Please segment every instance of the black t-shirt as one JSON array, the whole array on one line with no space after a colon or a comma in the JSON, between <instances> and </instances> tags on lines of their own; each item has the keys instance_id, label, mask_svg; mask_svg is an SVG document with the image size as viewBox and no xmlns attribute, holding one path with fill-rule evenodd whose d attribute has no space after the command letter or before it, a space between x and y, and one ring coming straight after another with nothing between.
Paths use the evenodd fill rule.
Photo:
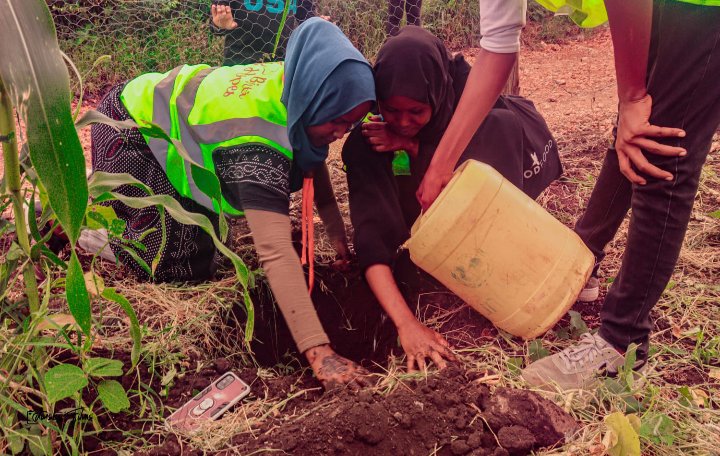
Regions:
<instances>
[{"instance_id":1,"label":"black t-shirt","mask_svg":"<svg viewBox=\"0 0 720 456\"><path fill-rule=\"evenodd\" d=\"M291 0L287 19L281 35L276 55L272 56L277 33L279 29L285 5L284 0L212 0L213 4L227 5L231 7L233 17L238 26L232 30L219 29L212 23L212 16L209 21L211 30L215 35L225 35L224 58L223 65L234 65L283 60L288 40L291 32L301 22L314 15L312 0Z\"/></svg>"}]
</instances>

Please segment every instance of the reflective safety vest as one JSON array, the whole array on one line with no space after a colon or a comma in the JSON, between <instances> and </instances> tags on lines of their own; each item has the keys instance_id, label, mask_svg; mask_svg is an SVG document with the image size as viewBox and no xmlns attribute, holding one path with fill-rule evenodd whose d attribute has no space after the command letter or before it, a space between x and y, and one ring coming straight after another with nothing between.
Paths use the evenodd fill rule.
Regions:
<instances>
[{"instance_id":1,"label":"reflective safety vest","mask_svg":"<svg viewBox=\"0 0 720 456\"><path fill-rule=\"evenodd\" d=\"M537 0L537 2L546 8L558 14L568 15L573 22L582 27L589 28L598 26L608 21L608 17L603 0ZM701 6L720 6L720 0L674 0L680 2L693 4Z\"/></svg>"},{"instance_id":2,"label":"reflective safety vest","mask_svg":"<svg viewBox=\"0 0 720 456\"><path fill-rule=\"evenodd\" d=\"M293 154L287 131L287 111L281 100L284 69L283 61L271 63L211 68L207 65L181 66L163 74L153 73L142 75L128 83L121 93L121 100L132 118L140 124L150 122L160 127L172 138L180 141L193 161L214 173L213 152L218 149L248 144L262 144L280 152L292 161ZM154 138L143 134L153 154L163 168L169 180L180 195L190 198L209 209L219 213L218 203L200 190L194 181L189 163L178 152L174 145L163 139ZM243 214L228 203L223 196L221 203L223 212L233 215Z\"/></svg>"}]
</instances>

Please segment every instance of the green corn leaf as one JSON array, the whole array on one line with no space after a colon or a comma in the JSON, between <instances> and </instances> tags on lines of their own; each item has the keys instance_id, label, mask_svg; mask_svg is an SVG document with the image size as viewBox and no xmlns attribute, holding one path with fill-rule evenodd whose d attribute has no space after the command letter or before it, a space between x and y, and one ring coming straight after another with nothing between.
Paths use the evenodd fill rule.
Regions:
<instances>
[{"instance_id":1,"label":"green corn leaf","mask_svg":"<svg viewBox=\"0 0 720 456\"><path fill-rule=\"evenodd\" d=\"M125 251L143 270L146 273L153 278L153 271L144 259L141 258L135 250L131 247L126 246L122 246L123 251Z\"/></svg>"},{"instance_id":2,"label":"green corn leaf","mask_svg":"<svg viewBox=\"0 0 720 456\"><path fill-rule=\"evenodd\" d=\"M48 192L50 204L73 245L78 238L88 199L84 154L72 121L69 76L58 45L53 21L44 0L0 0L0 63L0 77L16 109L26 124L30 155L33 166Z\"/></svg>"},{"instance_id":3,"label":"green corn leaf","mask_svg":"<svg viewBox=\"0 0 720 456\"><path fill-rule=\"evenodd\" d=\"M278 28L276 35L272 54L273 58L276 56L277 51L283 30L285 27L289 11L291 0L285 0L284 3L283 13Z\"/></svg>"},{"instance_id":4,"label":"green corn leaf","mask_svg":"<svg viewBox=\"0 0 720 456\"><path fill-rule=\"evenodd\" d=\"M137 209L159 205L164 207L168 214L180 223L190 225L198 226L210 235L216 247L222 253L231 260L235 268L240 282L243 288L247 288L249 272L248 268L238 256L226 246L222 242L217 236L212 224L207 217L201 214L187 211L182 207L178 201L168 195L156 195L138 198L125 196L111 191L108 195L99 195L97 199L111 198L120 201L130 207Z\"/></svg>"},{"instance_id":5,"label":"green corn leaf","mask_svg":"<svg viewBox=\"0 0 720 456\"><path fill-rule=\"evenodd\" d=\"M90 334L91 318L91 306L89 297L85 282L81 264L74 249L73 248L68 266L65 286L66 292L66 296L70 312L79 326L87 336Z\"/></svg>"},{"instance_id":6,"label":"green corn leaf","mask_svg":"<svg viewBox=\"0 0 720 456\"><path fill-rule=\"evenodd\" d=\"M55 403L60 400L71 396L79 391L88 385L88 380L84 372L78 366L67 364L60 364L49 369L45 374L44 381L48 399L51 403Z\"/></svg>"},{"instance_id":7,"label":"green corn leaf","mask_svg":"<svg viewBox=\"0 0 720 456\"><path fill-rule=\"evenodd\" d=\"M138 126L136 122L131 119L123 120L119 120L113 119L102 113L96 110L87 110L75 123L75 128L79 130L96 123L101 123L109 126L118 131L125 129L137 128Z\"/></svg>"},{"instance_id":8,"label":"green corn leaf","mask_svg":"<svg viewBox=\"0 0 720 456\"><path fill-rule=\"evenodd\" d=\"M138 364L141 346L141 332L139 322L136 314L129 301L125 297L120 294L113 288L108 288L104 289L101 295L110 301L117 303L124 310L130 321L130 332L133 343L131 354L132 367Z\"/></svg>"},{"instance_id":9,"label":"green corn leaf","mask_svg":"<svg viewBox=\"0 0 720 456\"><path fill-rule=\"evenodd\" d=\"M129 409L130 403L126 393L122 385L115 380L103 380L97 385L98 395L106 409L113 413L117 413L123 410Z\"/></svg>"},{"instance_id":10,"label":"green corn leaf","mask_svg":"<svg viewBox=\"0 0 720 456\"><path fill-rule=\"evenodd\" d=\"M150 137L162 139L172 144L184 160L190 164L192 176L199 189L209 197L217 202L220 213L219 222L221 239L225 241L228 231L228 227L227 222L224 217L220 203L222 196L220 183L216 175L212 171L207 169L201 164L194 161L185 148L181 141L171 137L159 126L149 122L145 122L138 124L134 121L130 119L120 121L112 119L105 115L96 111L89 111L76 122L76 128L83 128L92 123L102 123L108 125L117 130L133 128L136 128L144 134ZM105 191L114 190L112 188Z\"/></svg>"},{"instance_id":11,"label":"green corn leaf","mask_svg":"<svg viewBox=\"0 0 720 456\"><path fill-rule=\"evenodd\" d=\"M94 172L91 177L88 184L90 196L94 199L96 199L101 195L114 190L123 185L132 185L139 188L149 195L155 194L149 187L131 175L126 173L119 174L100 172Z\"/></svg>"},{"instance_id":12,"label":"green corn leaf","mask_svg":"<svg viewBox=\"0 0 720 456\"><path fill-rule=\"evenodd\" d=\"M173 145L178 153L186 162L190 163L192 177L200 191L201 191L213 200L217 202L219 212L220 239L225 240L228 232L228 227L220 204L222 195L220 183L216 175L201 164L193 160L180 140L170 137L160 126L147 122L136 127L145 135L155 138L163 139Z\"/></svg>"}]
</instances>

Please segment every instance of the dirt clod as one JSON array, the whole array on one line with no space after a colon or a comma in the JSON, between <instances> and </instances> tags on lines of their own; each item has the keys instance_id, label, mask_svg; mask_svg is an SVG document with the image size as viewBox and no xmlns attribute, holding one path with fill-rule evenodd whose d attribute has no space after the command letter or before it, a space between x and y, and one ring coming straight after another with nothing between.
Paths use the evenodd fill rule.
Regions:
<instances>
[{"instance_id":1,"label":"dirt clod","mask_svg":"<svg viewBox=\"0 0 720 456\"><path fill-rule=\"evenodd\" d=\"M471 448L465 440L456 440L451 443L451 450L452 454L457 456L459 455L463 455L469 452Z\"/></svg>"},{"instance_id":2,"label":"dirt clod","mask_svg":"<svg viewBox=\"0 0 720 456\"><path fill-rule=\"evenodd\" d=\"M542 447L554 445L574 433L578 427L577 422L554 403L530 391L505 388L498 388L490 398L485 401L485 408L483 416L490 427L497 432L502 428L509 426L522 426L527 428L535 438L537 445Z\"/></svg>"},{"instance_id":3,"label":"dirt clod","mask_svg":"<svg viewBox=\"0 0 720 456\"><path fill-rule=\"evenodd\" d=\"M220 374L224 373L230 370L231 368L231 362L225 358L219 358L214 361L214 366L217 373Z\"/></svg>"},{"instance_id":4,"label":"dirt clod","mask_svg":"<svg viewBox=\"0 0 720 456\"><path fill-rule=\"evenodd\" d=\"M507 404L512 394L499 387L502 396L496 399L485 386L467 380L464 374L456 371L441 372L425 381L409 382L386 395L374 394L367 390L357 393L341 390L331 395L325 395L312 405L316 411L310 415L300 414L298 419L270 420L253 435L267 434L269 442L285 442L281 444L264 442L250 434L242 434L233 439L241 453L250 453L262 449L282 450L296 454L422 455L431 452L445 456L474 454L488 456L524 455L540 447L533 431L525 428L518 432L519 423L532 422L548 422L546 410L536 405L523 408L519 414L508 411ZM497 434L501 430L506 437L505 448L500 447L492 432L486 431L476 401L487 403L487 416L500 427L491 429ZM522 391L524 397L537 396L532 392ZM548 424L541 429L552 429Z\"/></svg>"},{"instance_id":5,"label":"dirt clod","mask_svg":"<svg viewBox=\"0 0 720 456\"><path fill-rule=\"evenodd\" d=\"M535 438L531 432L525 427L516 425L504 427L497 433L498 440L502 447L506 449L512 455L524 455L529 453L531 449L535 446L536 442Z\"/></svg>"}]
</instances>

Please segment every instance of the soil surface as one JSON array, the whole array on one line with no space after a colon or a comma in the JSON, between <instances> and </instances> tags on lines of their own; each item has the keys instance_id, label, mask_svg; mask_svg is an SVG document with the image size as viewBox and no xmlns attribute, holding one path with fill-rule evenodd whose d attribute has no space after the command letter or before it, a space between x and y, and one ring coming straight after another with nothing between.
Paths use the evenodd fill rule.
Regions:
<instances>
[{"instance_id":1,"label":"soil surface","mask_svg":"<svg viewBox=\"0 0 720 456\"><path fill-rule=\"evenodd\" d=\"M289 421L282 419L268 421L259 433L237 435L232 441L241 454L249 454L255 451L282 451L289 454L437 455L525 455L535 449L560 443L577 429L576 421L554 404L526 390L497 389L492 395L489 389L455 365L435 376L424 380L398 386L396 390L385 397L367 390L356 393L345 390L337 393L329 392L322 399L323 405L314 409L313 413Z\"/></svg>"}]
</instances>

